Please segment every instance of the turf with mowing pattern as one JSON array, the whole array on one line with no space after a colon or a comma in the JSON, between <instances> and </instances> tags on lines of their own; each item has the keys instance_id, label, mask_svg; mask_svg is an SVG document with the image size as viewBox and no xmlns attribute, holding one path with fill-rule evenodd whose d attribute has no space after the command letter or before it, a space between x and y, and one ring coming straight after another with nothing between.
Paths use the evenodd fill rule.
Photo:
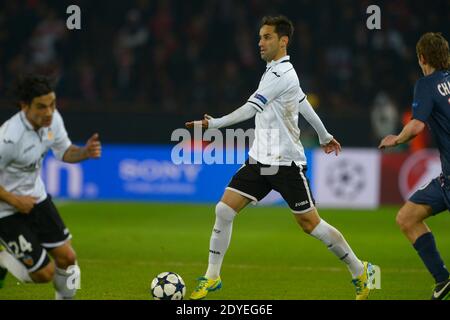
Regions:
<instances>
[{"instance_id":1,"label":"turf with mowing pattern","mask_svg":"<svg viewBox=\"0 0 450 320\"><path fill-rule=\"evenodd\" d=\"M154 276L161 272L172 271L181 275L187 284L187 298L196 283L195 279L205 272L208 257L209 239L214 221L214 205L199 205L132 203L82 202L60 205L61 214L74 237L73 242L82 272L82 283L77 299L150 299L149 286ZM320 242L302 232L288 209L283 207L251 207L246 209L235 219L231 244L222 268L223 290L209 294L208 299L354 299L354 291L347 268ZM380 266L382 271L381 290L374 290L371 299L429 299L433 282L416 253L395 224L396 207L385 207L374 211L354 210L320 210L321 216L341 231L360 259L367 259ZM54 299L52 284L34 285L19 284L9 273L4 288L0 290L0 299ZM450 214L444 213L428 220L444 259L450 262Z\"/></svg>"}]
</instances>

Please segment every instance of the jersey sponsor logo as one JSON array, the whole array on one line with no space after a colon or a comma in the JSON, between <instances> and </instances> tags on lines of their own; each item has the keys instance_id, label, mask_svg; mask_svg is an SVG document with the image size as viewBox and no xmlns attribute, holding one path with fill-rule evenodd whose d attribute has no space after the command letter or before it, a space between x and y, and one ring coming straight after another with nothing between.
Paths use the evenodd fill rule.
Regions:
<instances>
[{"instance_id":1,"label":"jersey sponsor logo","mask_svg":"<svg viewBox=\"0 0 450 320\"><path fill-rule=\"evenodd\" d=\"M438 176L441 171L441 163L439 157L439 153L435 150L429 150L425 149L414 153L406 159L399 171L399 187L402 197L406 200L417 190L426 188L430 181Z\"/></svg>"},{"instance_id":2,"label":"jersey sponsor logo","mask_svg":"<svg viewBox=\"0 0 450 320\"><path fill-rule=\"evenodd\" d=\"M417 102L413 102L412 105L413 110L414 109L418 107L419 105L419 103Z\"/></svg>"},{"instance_id":3,"label":"jersey sponsor logo","mask_svg":"<svg viewBox=\"0 0 450 320\"><path fill-rule=\"evenodd\" d=\"M3 143L6 144L14 144L14 142L12 140L8 139L3 139Z\"/></svg>"},{"instance_id":4,"label":"jersey sponsor logo","mask_svg":"<svg viewBox=\"0 0 450 320\"><path fill-rule=\"evenodd\" d=\"M264 104L268 103L267 102L267 99L263 96L257 93L254 95L255 98L259 100Z\"/></svg>"},{"instance_id":5,"label":"jersey sponsor logo","mask_svg":"<svg viewBox=\"0 0 450 320\"><path fill-rule=\"evenodd\" d=\"M278 77L282 77L281 76L277 74L277 72L272 71L273 74Z\"/></svg>"}]
</instances>

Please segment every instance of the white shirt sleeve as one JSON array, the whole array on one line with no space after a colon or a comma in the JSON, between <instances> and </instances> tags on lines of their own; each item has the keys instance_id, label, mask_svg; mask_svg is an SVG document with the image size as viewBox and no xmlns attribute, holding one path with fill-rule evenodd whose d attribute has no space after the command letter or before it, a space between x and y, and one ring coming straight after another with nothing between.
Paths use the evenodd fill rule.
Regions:
<instances>
[{"instance_id":1,"label":"white shirt sleeve","mask_svg":"<svg viewBox=\"0 0 450 320\"><path fill-rule=\"evenodd\" d=\"M56 109L54 116L54 120L55 122L53 127L52 125L52 130L54 130L54 141L51 148L56 158L62 161L64 155L67 150L72 144L69 138L62 118L58 111Z\"/></svg>"},{"instance_id":2,"label":"white shirt sleeve","mask_svg":"<svg viewBox=\"0 0 450 320\"><path fill-rule=\"evenodd\" d=\"M314 110L309 102L305 96L299 103L299 111L302 115L314 129L318 133L320 145L324 145L329 143L333 138L333 136L327 132L327 131L321 120Z\"/></svg>"},{"instance_id":3,"label":"white shirt sleeve","mask_svg":"<svg viewBox=\"0 0 450 320\"><path fill-rule=\"evenodd\" d=\"M9 164L13 159L15 155L15 145L11 142L9 142L0 135L0 170L4 170Z\"/></svg>"},{"instance_id":4,"label":"white shirt sleeve","mask_svg":"<svg viewBox=\"0 0 450 320\"><path fill-rule=\"evenodd\" d=\"M16 152L17 146L16 146L14 141L8 137L7 137L5 133L8 125L6 123L1 126L0 127L0 170L4 170L14 158Z\"/></svg>"},{"instance_id":5,"label":"white shirt sleeve","mask_svg":"<svg viewBox=\"0 0 450 320\"><path fill-rule=\"evenodd\" d=\"M262 112L267 104L271 101L278 97L283 91L285 87L282 83L285 83L284 79L276 75L272 74L267 74L266 77L272 77L267 80L263 80L257 90L249 97L248 101L258 112Z\"/></svg>"},{"instance_id":6,"label":"white shirt sleeve","mask_svg":"<svg viewBox=\"0 0 450 320\"><path fill-rule=\"evenodd\" d=\"M227 115L220 118L214 118L208 119L208 128L220 128L229 126L246 120L251 118L255 116L257 111L251 104L248 102L242 106L231 113Z\"/></svg>"}]
</instances>

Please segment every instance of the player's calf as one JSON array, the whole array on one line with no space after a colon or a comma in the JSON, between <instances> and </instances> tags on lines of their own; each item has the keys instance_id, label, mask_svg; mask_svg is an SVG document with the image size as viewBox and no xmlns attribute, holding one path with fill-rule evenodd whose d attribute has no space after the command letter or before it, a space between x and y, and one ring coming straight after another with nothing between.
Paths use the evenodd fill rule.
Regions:
<instances>
[{"instance_id":1,"label":"player's calf","mask_svg":"<svg viewBox=\"0 0 450 320\"><path fill-rule=\"evenodd\" d=\"M47 265L40 269L34 272L30 273L30 277L33 281L35 283L47 283L52 281L54 277L55 271L55 266L53 262L49 262Z\"/></svg>"}]
</instances>

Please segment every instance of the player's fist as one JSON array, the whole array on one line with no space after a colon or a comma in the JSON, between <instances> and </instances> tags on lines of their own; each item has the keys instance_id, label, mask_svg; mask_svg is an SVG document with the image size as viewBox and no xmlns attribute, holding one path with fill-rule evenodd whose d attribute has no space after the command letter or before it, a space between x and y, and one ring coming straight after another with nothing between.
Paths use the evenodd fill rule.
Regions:
<instances>
[{"instance_id":1,"label":"player's fist","mask_svg":"<svg viewBox=\"0 0 450 320\"><path fill-rule=\"evenodd\" d=\"M11 203L18 211L19 212L25 214L29 214L35 205L37 201L37 198L29 196L23 196L15 195Z\"/></svg>"},{"instance_id":2,"label":"player's fist","mask_svg":"<svg viewBox=\"0 0 450 320\"><path fill-rule=\"evenodd\" d=\"M185 124L186 127L190 129L194 127L195 126L200 126L205 129L207 129L209 125L208 120L212 118L212 117L207 114L205 114L203 120L199 120L187 122Z\"/></svg>"},{"instance_id":3,"label":"player's fist","mask_svg":"<svg viewBox=\"0 0 450 320\"><path fill-rule=\"evenodd\" d=\"M89 158L100 158L101 156L101 142L100 142L98 133L95 133L87 142L85 146L86 156Z\"/></svg>"}]
</instances>

